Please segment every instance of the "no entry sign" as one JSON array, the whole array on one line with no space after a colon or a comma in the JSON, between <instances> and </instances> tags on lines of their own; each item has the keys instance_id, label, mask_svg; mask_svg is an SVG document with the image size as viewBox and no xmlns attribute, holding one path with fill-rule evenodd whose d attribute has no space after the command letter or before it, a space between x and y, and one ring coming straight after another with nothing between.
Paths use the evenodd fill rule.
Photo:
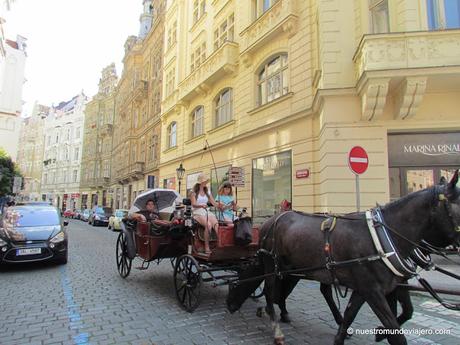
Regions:
<instances>
[{"instance_id":1,"label":"no entry sign","mask_svg":"<svg viewBox=\"0 0 460 345\"><path fill-rule=\"evenodd\" d=\"M368 157L367 153L363 148L359 146L354 146L350 151L348 157L348 164L350 168L354 173L358 175L363 173L367 170L368 166Z\"/></svg>"}]
</instances>

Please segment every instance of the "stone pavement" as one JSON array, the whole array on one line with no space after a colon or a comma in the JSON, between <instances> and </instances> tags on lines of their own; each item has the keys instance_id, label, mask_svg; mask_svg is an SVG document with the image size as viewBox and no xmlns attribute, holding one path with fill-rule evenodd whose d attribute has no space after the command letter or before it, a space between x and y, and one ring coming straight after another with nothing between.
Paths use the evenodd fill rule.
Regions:
<instances>
[{"instance_id":1,"label":"stone pavement","mask_svg":"<svg viewBox=\"0 0 460 345\"><path fill-rule=\"evenodd\" d=\"M189 345L272 344L272 334L270 321L256 317L256 308L265 305L263 301L248 300L239 312L229 314L224 305L227 292L227 286L214 288L205 283L201 291L201 304L194 313L187 313L178 306L175 295L173 280L173 271L167 259L158 265L153 262L148 270L142 271L134 269L128 279L122 279L117 273L115 261L115 242L118 234L101 227L91 227L80 221L72 220L69 229L70 256L69 263L65 266L43 265L26 265L0 268L0 345L65 345L69 344ZM337 328L330 312L320 293L318 283L303 280L286 302L293 323L282 326L288 345L309 344L332 344ZM460 313L445 309L432 299L422 295L413 295L415 311L413 319L405 325L409 344L460 344ZM373 343L373 334L357 334L372 331L380 322L365 304L352 325L356 333L346 341L347 345L361 345ZM340 302L342 313L347 301L341 298Z\"/></svg>"}]
</instances>

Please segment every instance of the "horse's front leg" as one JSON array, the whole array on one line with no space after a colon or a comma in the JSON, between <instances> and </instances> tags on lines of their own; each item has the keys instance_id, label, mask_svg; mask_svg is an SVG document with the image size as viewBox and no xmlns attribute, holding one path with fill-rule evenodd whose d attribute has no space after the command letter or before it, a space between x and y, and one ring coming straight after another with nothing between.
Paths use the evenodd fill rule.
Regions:
<instances>
[{"instance_id":1,"label":"horse's front leg","mask_svg":"<svg viewBox=\"0 0 460 345\"><path fill-rule=\"evenodd\" d=\"M332 291L332 285L321 283L320 286L320 290L328 305L338 326L340 326L343 322L343 318L333 298Z\"/></svg>"},{"instance_id":2,"label":"horse's front leg","mask_svg":"<svg viewBox=\"0 0 460 345\"><path fill-rule=\"evenodd\" d=\"M337 335L335 336L334 345L343 345L346 337L348 328L354 320L357 314L365 300L364 298L355 291L353 291L344 313L343 321L340 326Z\"/></svg>"},{"instance_id":3,"label":"horse's front leg","mask_svg":"<svg viewBox=\"0 0 460 345\"><path fill-rule=\"evenodd\" d=\"M288 276L282 279L279 279L280 287L280 293L278 297L278 305L280 309L280 321L284 323L290 323L291 321L286 306L286 300L299 281L299 279Z\"/></svg>"},{"instance_id":4,"label":"horse's front leg","mask_svg":"<svg viewBox=\"0 0 460 345\"><path fill-rule=\"evenodd\" d=\"M264 286L265 291L266 303L267 303L266 307L266 311L270 318L271 323L274 334L274 345L284 345L284 335L281 330L279 323L276 319L275 311L274 306L276 290L275 281L275 276L273 276L265 279L265 288Z\"/></svg>"},{"instance_id":5,"label":"horse's front leg","mask_svg":"<svg viewBox=\"0 0 460 345\"><path fill-rule=\"evenodd\" d=\"M398 321L395 315L391 309L382 291L375 289L371 292L366 294L366 301L382 323L384 328L388 330L393 330L395 331L400 329ZM386 337L390 345L406 345L407 341L404 335L396 332L392 332L395 334L390 334Z\"/></svg>"}]
</instances>

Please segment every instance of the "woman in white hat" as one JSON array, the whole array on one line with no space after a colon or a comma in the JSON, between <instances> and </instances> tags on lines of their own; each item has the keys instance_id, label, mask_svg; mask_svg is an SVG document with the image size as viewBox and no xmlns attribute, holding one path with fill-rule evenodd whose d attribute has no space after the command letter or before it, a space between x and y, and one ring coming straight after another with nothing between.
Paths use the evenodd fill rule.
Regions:
<instances>
[{"instance_id":1,"label":"woman in white hat","mask_svg":"<svg viewBox=\"0 0 460 345\"><path fill-rule=\"evenodd\" d=\"M204 233L205 247L205 253L210 253L209 238L211 230L213 229L217 232L218 223L217 219L213 213L207 211L208 202L212 204L216 208L217 204L211 194L209 193L207 185L209 179L204 173L200 173L197 178L197 182L194 186L190 195L191 202L194 209L193 212L194 217L205 229Z\"/></svg>"}]
</instances>

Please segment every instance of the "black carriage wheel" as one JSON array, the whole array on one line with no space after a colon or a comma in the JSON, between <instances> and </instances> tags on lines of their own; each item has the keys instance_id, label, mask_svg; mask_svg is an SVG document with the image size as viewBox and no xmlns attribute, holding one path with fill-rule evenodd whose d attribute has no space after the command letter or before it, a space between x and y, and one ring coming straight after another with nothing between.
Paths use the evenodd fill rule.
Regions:
<instances>
[{"instance_id":1,"label":"black carriage wheel","mask_svg":"<svg viewBox=\"0 0 460 345\"><path fill-rule=\"evenodd\" d=\"M119 273L122 278L126 278L130 273L132 261L133 260L128 257L127 250L127 243L125 235L122 231L120 233L117 240L116 249L116 256L117 268Z\"/></svg>"},{"instance_id":2,"label":"black carriage wheel","mask_svg":"<svg viewBox=\"0 0 460 345\"><path fill-rule=\"evenodd\" d=\"M172 257L174 258L170 258L170 262L173 269L174 270L176 265L177 259L177 257Z\"/></svg>"},{"instance_id":3,"label":"black carriage wheel","mask_svg":"<svg viewBox=\"0 0 460 345\"><path fill-rule=\"evenodd\" d=\"M257 299L263 296L264 292L264 282L262 282L251 295L252 300L253 299Z\"/></svg>"},{"instance_id":4,"label":"black carriage wheel","mask_svg":"<svg viewBox=\"0 0 460 345\"><path fill-rule=\"evenodd\" d=\"M190 255L186 254L178 258L176 264L174 271L174 282L177 298L182 308L189 312L193 312L198 306L200 302L200 292L202 280L200 268L198 262Z\"/></svg>"}]
</instances>

